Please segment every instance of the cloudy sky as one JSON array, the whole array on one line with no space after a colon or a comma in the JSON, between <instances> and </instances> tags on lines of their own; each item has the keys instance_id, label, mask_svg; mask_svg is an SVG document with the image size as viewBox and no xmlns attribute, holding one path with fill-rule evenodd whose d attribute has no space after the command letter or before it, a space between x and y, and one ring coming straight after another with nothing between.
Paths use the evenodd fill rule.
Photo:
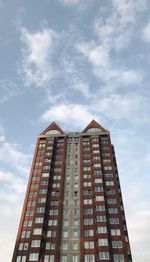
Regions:
<instances>
[{"instance_id":1,"label":"cloudy sky","mask_svg":"<svg viewBox=\"0 0 150 262\"><path fill-rule=\"evenodd\" d=\"M150 231L150 192L149 188L150 180L150 86L150 0L45 0L41 1L33 0L0 0L0 208L1 212L0 221L0 261L10 262L14 246L23 200L37 135L54 120L65 130L82 130L93 117L106 128L110 130L117 157L129 233L134 262L150 262L150 256L149 250L150 236L146 233Z\"/></svg>"}]
</instances>

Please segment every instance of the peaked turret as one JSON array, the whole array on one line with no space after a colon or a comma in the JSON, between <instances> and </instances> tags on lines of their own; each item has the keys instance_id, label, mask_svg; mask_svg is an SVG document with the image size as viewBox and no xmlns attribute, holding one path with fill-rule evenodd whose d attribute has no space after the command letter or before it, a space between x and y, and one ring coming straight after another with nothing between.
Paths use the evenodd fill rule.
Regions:
<instances>
[{"instance_id":1,"label":"peaked turret","mask_svg":"<svg viewBox=\"0 0 150 262\"><path fill-rule=\"evenodd\" d=\"M83 133L88 132L110 132L108 130L101 126L98 122L93 119L83 131L82 130Z\"/></svg>"},{"instance_id":2,"label":"peaked turret","mask_svg":"<svg viewBox=\"0 0 150 262\"><path fill-rule=\"evenodd\" d=\"M54 122L53 122L39 135L53 134L64 134L64 133L60 127Z\"/></svg>"}]
</instances>

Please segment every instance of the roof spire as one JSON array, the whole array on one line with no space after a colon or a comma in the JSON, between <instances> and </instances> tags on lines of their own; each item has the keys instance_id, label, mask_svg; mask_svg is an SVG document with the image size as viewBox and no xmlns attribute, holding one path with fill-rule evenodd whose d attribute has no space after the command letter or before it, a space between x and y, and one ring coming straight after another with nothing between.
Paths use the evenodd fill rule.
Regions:
<instances>
[{"instance_id":1,"label":"roof spire","mask_svg":"<svg viewBox=\"0 0 150 262\"><path fill-rule=\"evenodd\" d=\"M93 128L93 130L96 129L97 129L98 132L98 130L104 132L108 132L108 130L103 127L94 119L86 126L86 128L81 132L85 133L83 132L89 132L87 131L91 129L91 132Z\"/></svg>"},{"instance_id":2,"label":"roof spire","mask_svg":"<svg viewBox=\"0 0 150 262\"><path fill-rule=\"evenodd\" d=\"M61 132L59 133L64 134L63 130L57 125L55 121L51 123L40 135L44 135L48 132L53 130L56 131Z\"/></svg>"}]
</instances>

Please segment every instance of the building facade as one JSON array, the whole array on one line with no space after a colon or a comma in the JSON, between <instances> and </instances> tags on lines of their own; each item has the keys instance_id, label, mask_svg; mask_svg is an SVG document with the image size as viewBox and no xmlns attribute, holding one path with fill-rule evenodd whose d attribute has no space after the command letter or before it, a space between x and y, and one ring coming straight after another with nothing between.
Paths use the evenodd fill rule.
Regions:
<instances>
[{"instance_id":1,"label":"building facade","mask_svg":"<svg viewBox=\"0 0 150 262\"><path fill-rule=\"evenodd\" d=\"M93 119L90 124L81 132L73 132L67 133L62 131L58 125L54 122L45 130L38 137L31 170L21 218L15 247L12 262L25 262L29 261L50 262L96 262L100 261L117 262L132 262L122 197L121 192L114 149L113 145L111 144L110 133Z\"/></svg>"}]
</instances>

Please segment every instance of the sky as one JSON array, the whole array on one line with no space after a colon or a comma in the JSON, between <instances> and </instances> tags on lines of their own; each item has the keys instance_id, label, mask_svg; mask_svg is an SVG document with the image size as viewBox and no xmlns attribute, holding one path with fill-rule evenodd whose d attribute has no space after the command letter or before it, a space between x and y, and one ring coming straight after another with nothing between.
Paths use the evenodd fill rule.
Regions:
<instances>
[{"instance_id":1,"label":"sky","mask_svg":"<svg viewBox=\"0 0 150 262\"><path fill-rule=\"evenodd\" d=\"M93 118L98 121L111 132L112 142L115 148L125 209L132 254L134 262L150 262L149 246L150 240L150 192L149 188L150 180L150 57L150 0L144 0L31 0L12 0L0 0L0 208L1 212L0 221L0 261L7 262L11 261L29 173L37 135L41 133L54 120L64 130L82 131Z\"/></svg>"}]
</instances>

